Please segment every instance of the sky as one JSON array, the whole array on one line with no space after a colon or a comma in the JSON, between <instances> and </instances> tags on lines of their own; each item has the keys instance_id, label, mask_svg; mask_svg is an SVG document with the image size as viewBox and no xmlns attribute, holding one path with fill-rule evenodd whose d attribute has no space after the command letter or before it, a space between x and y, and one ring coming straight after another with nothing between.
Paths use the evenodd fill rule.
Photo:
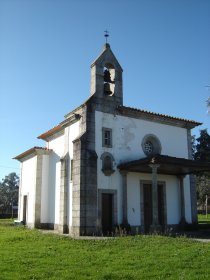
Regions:
<instances>
[{"instance_id":1,"label":"sky","mask_svg":"<svg viewBox=\"0 0 210 280\"><path fill-rule=\"evenodd\" d=\"M207 113L206 101L210 95L210 33L210 0L205 0L0 0L0 131L1 135L0 156L0 180L10 173L15 172L19 175L19 162L11 158L35 146L45 146L45 142L36 138L65 119L64 115L83 103L90 95L90 65L101 52L105 42L104 31L108 30L110 35L108 40L112 50L123 68L123 83L124 105L163 114L203 122L201 126L193 130L192 134L198 136L199 130L207 128L210 134L210 117Z\"/></svg>"}]
</instances>

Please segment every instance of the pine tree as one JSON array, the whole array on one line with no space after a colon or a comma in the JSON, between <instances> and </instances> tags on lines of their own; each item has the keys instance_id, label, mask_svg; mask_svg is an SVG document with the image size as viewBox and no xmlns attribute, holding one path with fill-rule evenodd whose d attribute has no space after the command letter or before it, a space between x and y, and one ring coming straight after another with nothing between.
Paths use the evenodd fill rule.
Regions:
<instances>
[{"instance_id":1,"label":"pine tree","mask_svg":"<svg viewBox=\"0 0 210 280\"><path fill-rule=\"evenodd\" d=\"M210 136L207 131L207 129L202 129L204 130L200 130L200 136L195 140L197 141L195 146L194 159L199 161L206 162L210 162ZM196 176L196 181L197 195L198 203L204 210L205 205L206 197L207 194L210 198L210 171L208 172L202 172Z\"/></svg>"},{"instance_id":2,"label":"pine tree","mask_svg":"<svg viewBox=\"0 0 210 280\"><path fill-rule=\"evenodd\" d=\"M194 159L206 162L210 162L210 136L207 131L207 129L202 129L204 130L200 130L200 138L199 136L196 140L197 142L196 147L196 151L194 155Z\"/></svg>"},{"instance_id":3,"label":"pine tree","mask_svg":"<svg viewBox=\"0 0 210 280\"><path fill-rule=\"evenodd\" d=\"M13 172L6 176L5 177L0 184L0 203L1 209L4 214L8 213L8 212L13 205L18 205L18 198L19 182L19 178L16 173Z\"/></svg>"}]
</instances>

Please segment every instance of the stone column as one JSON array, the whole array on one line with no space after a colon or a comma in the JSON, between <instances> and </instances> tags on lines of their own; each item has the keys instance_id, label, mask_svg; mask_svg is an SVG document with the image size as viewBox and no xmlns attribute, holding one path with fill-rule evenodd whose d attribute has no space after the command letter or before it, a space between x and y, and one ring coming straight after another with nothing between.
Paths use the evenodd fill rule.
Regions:
<instances>
[{"instance_id":1,"label":"stone column","mask_svg":"<svg viewBox=\"0 0 210 280\"><path fill-rule=\"evenodd\" d=\"M178 176L179 181L180 193L180 213L181 211L180 216L181 216L180 219L180 224L183 225L186 223L185 216L185 206L184 191L184 185L183 180L185 176L179 175L181 176Z\"/></svg>"},{"instance_id":2,"label":"stone column","mask_svg":"<svg viewBox=\"0 0 210 280\"><path fill-rule=\"evenodd\" d=\"M157 170L159 166L158 164L152 164L148 165L152 168L152 223L151 230L154 231L159 230L160 228L159 222L158 219L158 193L157 176Z\"/></svg>"},{"instance_id":3,"label":"stone column","mask_svg":"<svg viewBox=\"0 0 210 280\"><path fill-rule=\"evenodd\" d=\"M122 199L123 220L123 225L127 225L128 224L127 215L127 172L125 171L121 171L122 179L122 193L123 201Z\"/></svg>"},{"instance_id":4,"label":"stone column","mask_svg":"<svg viewBox=\"0 0 210 280\"><path fill-rule=\"evenodd\" d=\"M190 176L189 174L190 182L190 187L191 203L191 212L192 218L192 222L195 226L198 222L197 215L197 203L196 188L195 175L191 174Z\"/></svg>"},{"instance_id":5,"label":"stone column","mask_svg":"<svg viewBox=\"0 0 210 280\"><path fill-rule=\"evenodd\" d=\"M67 155L63 158L61 158L61 168L60 187L60 201L59 220L59 226L58 228L59 232L64 233L68 233L67 216L67 206L68 188L68 157Z\"/></svg>"}]
</instances>

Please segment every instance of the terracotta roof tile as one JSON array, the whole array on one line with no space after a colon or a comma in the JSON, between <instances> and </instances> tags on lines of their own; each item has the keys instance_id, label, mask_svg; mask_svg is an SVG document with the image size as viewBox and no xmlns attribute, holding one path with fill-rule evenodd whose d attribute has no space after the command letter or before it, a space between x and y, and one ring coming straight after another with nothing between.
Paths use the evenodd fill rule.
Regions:
<instances>
[{"instance_id":1,"label":"terracotta roof tile","mask_svg":"<svg viewBox=\"0 0 210 280\"><path fill-rule=\"evenodd\" d=\"M117 110L122 113L136 113L142 116L148 117L146 116L157 118L159 118L163 120L176 121L182 122L184 123L188 123L192 125L193 126L197 126L202 124L202 123L191 120L175 117L158 113L156 113L149 111L139 109L130 107L122 106L118 106Z\"/></svg>"},{"instance_id":2,"label":"terracotta roof tile","mask_svg":"<svg viewBox=\"0 0 210 280\"><path fill-rule=\"evenodd\" d=\"M57 132L58 132L63 129L63 126L60 124L58 124L58 125L54 127L46 132L37 137L38 139L42 139L44 140L48 137L56 133Z\"/></svg>"},{"instance_id":3,"label":"terracotta roof tile","mask_svg":"<svg viewBox=\"0 0 210 280\"><path fill-rule=\"evenodd\" d=\"M45 147L41 147L36 146L32 148L31 148L28 150L24 152L13 158L14 159L19 160L29 155L34 153L35 151L36 153L36 150L51 151L51 150Z\"/></svg>"}]
</instances>

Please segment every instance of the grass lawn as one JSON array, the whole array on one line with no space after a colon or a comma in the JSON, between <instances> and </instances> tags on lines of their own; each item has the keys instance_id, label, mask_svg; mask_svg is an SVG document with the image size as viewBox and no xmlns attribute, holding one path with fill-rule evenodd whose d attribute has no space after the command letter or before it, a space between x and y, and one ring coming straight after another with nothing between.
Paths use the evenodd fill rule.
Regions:
<instances>
[{"instance_id":1,"label":"grass lawn","mask_svg":"<svg viewBox=\"0 0 210 280\"><path fill-rule=\"evenodd\" d=\"M204 214L198 214L198 223L201 224L210 224L210 214L207 215L207 216Z\"/></svg>"},{"instance_id":2,"label":"grass lawn","mask_svg":"<svg viewBox=\"0 0 210 280\"><path fill-rule=\"evenodd\" d=\"M179 237L147 236L143 235L99 240L75 240L68 237L51 234L44 234L37 230L29 230L23 227L14 227L9 220L0 220L0 280L37 279L54 279L58 280L67 279L101 279L105 280L116 279L177 279L181 280L188 279L210 279L210 243L203 243L194 241L184 237Z\"/></svg>"}]
</instances>

